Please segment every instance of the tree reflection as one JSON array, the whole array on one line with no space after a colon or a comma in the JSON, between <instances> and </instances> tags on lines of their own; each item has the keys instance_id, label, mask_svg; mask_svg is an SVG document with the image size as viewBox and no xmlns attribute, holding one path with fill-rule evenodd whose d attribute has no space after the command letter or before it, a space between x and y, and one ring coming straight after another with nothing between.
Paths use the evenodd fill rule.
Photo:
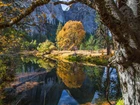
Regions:
<instances>
[{"instance_id":1,"label":"tree reflection","mask_svg":"<svg viewBox=\"0 0 140 105\"><path fill-rule=\"evenodd\" d=\"M6 92L8 93L4 95L0 94L0 95L2 99L5 103L1 105L62 105L57 103L61 100L65 103L68 101L64 99L66 99L69 94L69 99L71 99L75 100L75 101L74 105L77 103L81 105L86 105L90 104L91 105L96 103L98 105L107 104L106 97L107 88L109 85L109 95L108 95L111 102L118 98L120 91L117 91L120 89L119 86L117 73L115 69L111 69L107 71L107 69L103 67L84 66L80 64L76 63L71 63L59 61L57 63L57 68L56 66L56 62L52 60L47 60L37 58L23 57L19 57L15 61L15 57L11 58L6 58L0 59L0 92L1 94L4 89L3 93ZM15 75L15 71L17 75L16 77L16 81L9 83L10 81L14 80L14 75ZM67 93L68 94L63 94L65 89ZM71 105L72 103L71 101L67 102ZM24 62L21 62L21 58L22 60ZM106 82L108 81L108 78L110 82ZM28 69L30 70L25 70ZM1 99L0 102L1 104Z\"/></svg>"},{"instance_id":2,"label":"tree reflection","mask_svg":"<svg viewBox=\"0 0 140 105\"><path fill-rule=\"evenodd\" d=\"M85 66L85 71L87 76L90 80L92 83L93 84L95 85L93 86L98 86L98 90L101 86L102 78L104 68L103 67L91 66Z\"/></svg>"},{"instance_id":3,"label":"tree reflection","mask_svg":"<svg viewBox=\"0 0 140 105\"><path fill-rule=\"evenodd\" d=\"M46 69L47 72L49 72L54 68L56 67L56 62L50 59L43 59L34 57L30 56L32 57L21 57L22 61L26 63L32 62L30 63L35 64L38 64L39 67L42 68ZM31 65L32 64L30 64L30 65Z\"/></svg>"},{"instance_id":4,"label":"tree reflection","mask_svg":"<svg viewBox=\"0 0 140 105\"><path fill-rule=\"evenodd\" d=\"M48 72L52 70L52 69L56 67L56 62L52 60L47 59L47 60L40 59L36 62L39 64L39 67L45 68Z\"/></svg>"},{"instance_id":5,"label":"tree reflection","mask_svg":"<svg viewBox=\"0 0 140 105\"><path fill-rule=\"evenodd\" d=\"M68 63L60 61L59 60L57 67L57 73L58 75L62 80L67 87L72 88L80 88L82 85L85 78L85 74L83 70L83 66L81 65L76 64L78 63Z\"/></svg>"}]
</instances>

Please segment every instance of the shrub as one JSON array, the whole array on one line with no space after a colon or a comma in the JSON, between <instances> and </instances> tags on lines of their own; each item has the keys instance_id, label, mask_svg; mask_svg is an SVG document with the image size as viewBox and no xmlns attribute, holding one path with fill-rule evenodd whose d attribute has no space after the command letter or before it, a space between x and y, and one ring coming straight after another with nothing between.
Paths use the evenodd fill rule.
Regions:
<instances>
[{"instance_id":1,"label":"shrub","mask_svg":"<svg viewBox=\"0 0 140 105\"><path fill-rule=\"evenodd\" d=\"M81 60L81 56L77 55L73 56L74 55L69 55L67 59L67 60L71 61L75 61L80 62Z\"/></svg>"},{"instance_id":2,"label":"shrub","mask_svg":"<svg viewBox=\"0 0 140 105\"><path fill-rule=\"evenodd\" d=\"M44 42L39 44L39 46L37 48L38 51L42 53L50 53L51 51L56 49L56 48L53 42L52 42L48 40L47 40Z\"/></svg>"},{"instance_id":3,"label":"shrub","mask_svg":"<svg viewBox=\"0 0 140 105\"><path fill-rule=\"evenodd\" d=\"M95 56L92 57L92 56L87 57L82 55L78 55L72 56L74 55L69 55L66 59L73 62L88 62L93 63L97 65L105 65L105 67L108 63L108 58L107 58L103 56L104 57L97 56L93 57Z\"/></svg>"},{"instance_id":4,"label":"shrub","mask_svg":"<svg viewBox=\"0 0 140 105\"><path fill-rule=\"evenodd\" d=\"M23 42L22 47L22 49L31 50L33 50L37 48L37 44L36 40L32 40L31 42L27 41Z\"/></svg>"},{"instance_id":5,"label":"shrub","mask_svg":"<svg viewBox=\"0 0 140 105\"><path fill-rule=\"evenodd\" d=\"M118 100L116 105L124 105L124 100L120 99L121 100Z\"/></svg>"}]
</instances>

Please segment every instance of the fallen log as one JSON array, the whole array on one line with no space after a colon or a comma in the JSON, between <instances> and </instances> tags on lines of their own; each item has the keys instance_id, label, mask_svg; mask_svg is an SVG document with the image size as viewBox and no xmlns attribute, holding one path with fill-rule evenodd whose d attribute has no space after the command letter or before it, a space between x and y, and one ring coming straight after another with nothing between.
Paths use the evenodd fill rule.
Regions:
<instances>
[{"instance_id":1,"label":"fallen log","mask_svg":"<svg viewBox=\"0 0 140 105\"><path fill-rule=\"evenodd\" d=\"M28 79L18 84L11 86L15 89L23 84L24 84L29 81L40 75L47 73L46 71L42 71L44 72L40 72L32 76Z\"/></svg>"}]
</instances>

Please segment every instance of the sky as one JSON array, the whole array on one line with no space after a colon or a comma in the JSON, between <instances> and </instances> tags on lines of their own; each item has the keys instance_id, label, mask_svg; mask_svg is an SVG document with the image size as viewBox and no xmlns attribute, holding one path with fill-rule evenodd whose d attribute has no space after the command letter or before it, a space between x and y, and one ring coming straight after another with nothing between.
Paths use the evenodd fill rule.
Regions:
<instances>
[{"instance_id":1,"label":"sky","mask_svg":"<svg viewBox=\"0 0 140 105\"><path fill-rule=\"evenodd\" d=\"M62 4L61 4L63 12L64 11L67 11L71 8L69 6ZM58 0L61 1L72 1L70 0Z\"/></svg>"}]
</instances>

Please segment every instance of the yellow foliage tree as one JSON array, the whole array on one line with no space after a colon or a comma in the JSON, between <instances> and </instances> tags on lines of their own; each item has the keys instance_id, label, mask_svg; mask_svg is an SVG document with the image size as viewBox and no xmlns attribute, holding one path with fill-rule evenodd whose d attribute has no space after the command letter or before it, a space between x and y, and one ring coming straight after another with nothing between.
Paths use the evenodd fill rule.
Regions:
<instances>
[{"instance_id":1,"label":"yellow foliage tree","mask_svg":"<svg viewBox=\"0 0 140 105\"><path fill-rule=\"evenodd\" d=\"M75 47L79 47L79 45L85 36L85 33L84 28L81 22L79 21L68 21L64 26L61 31L58 32L60 33L58 33L56 38L57 42L58 49L59 48L65 50L70 50L74 48Z\"/></svg>"}]
</instances>

